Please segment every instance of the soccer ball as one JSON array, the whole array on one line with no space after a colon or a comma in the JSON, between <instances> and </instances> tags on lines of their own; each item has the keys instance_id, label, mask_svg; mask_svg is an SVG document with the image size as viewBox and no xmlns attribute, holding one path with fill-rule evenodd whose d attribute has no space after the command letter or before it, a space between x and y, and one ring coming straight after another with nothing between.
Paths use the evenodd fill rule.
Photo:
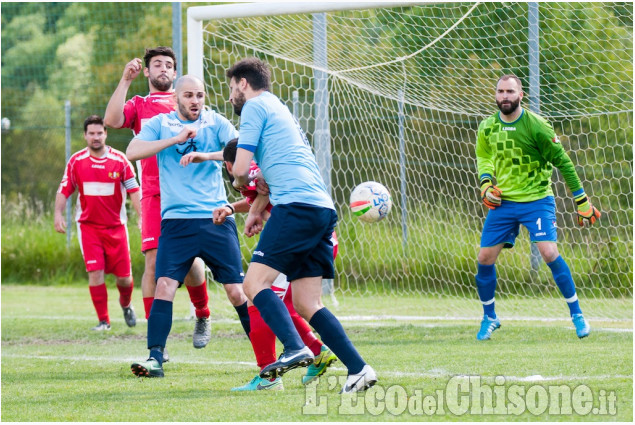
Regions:
<instances>
[{"instance_id":1,"label":"soccer ball","mask_svg":"<svg viewBox=\"0 0 635 425\"><path fill-rule=\"evenodd\" d=\"M381 184L373 181L370 181L359 184L352 192L350 198L350 207L354 215L364 222L374 223L383 219L387 216L392 206L391 196L388 190Z\"/></svg>"}]
</instances>

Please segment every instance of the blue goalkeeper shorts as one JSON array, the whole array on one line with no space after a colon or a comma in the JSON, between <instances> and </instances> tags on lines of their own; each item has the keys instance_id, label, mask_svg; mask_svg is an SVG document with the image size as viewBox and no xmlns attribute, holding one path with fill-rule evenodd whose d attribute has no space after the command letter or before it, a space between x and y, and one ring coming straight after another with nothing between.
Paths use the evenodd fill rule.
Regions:
<instances>
[{"instance_id":1,"label":"blue goalkeeper shorts","mask_svg":"<svg viewBox=\"0 0 635 425\"><path fill-rule=\"evenodd\" d=\"M539 200L528 202L516 202L503 200L501 205L494 210L490 210L485 221L481 237L481 248L494 246L503 243L505 248L513 248L521 224L528 229L531 242L557 241L557 228L555 212L555 201L552 195Z\"/></svg>"}]
</instances>

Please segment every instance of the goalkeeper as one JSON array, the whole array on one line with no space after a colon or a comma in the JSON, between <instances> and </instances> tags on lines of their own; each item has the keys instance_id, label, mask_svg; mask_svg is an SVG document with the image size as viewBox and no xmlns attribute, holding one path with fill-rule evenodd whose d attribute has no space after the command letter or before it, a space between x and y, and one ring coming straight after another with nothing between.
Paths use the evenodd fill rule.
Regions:
<instances>
[{"instance_id":1,"label":"goalkeeper","mask_svg":"<svg viewBox=\"0 0 635 425\"><path fill-rule=\"evenodd\" d=\"M535 243L542 257L551 270L555 281L568 305L577 336L582 339L590 334L590 327L580 308L573 279L568 265L558 252L555 202L551 186L553 165L560 170L576 201L579 226L591 225L602 216L586 195L572 162L562 146L553 128L545 119L521 107L520 103L523 97L522 84L519 78L513 75L504 75L498 80L496 90L496 102L500 111L480 122L476 147L477 164L481 187L481 200L490 209L484 224L478 256L478 271L476 275L477 290L484 309L484 315L477 337L478 341L490 339L492 332L501 326L495 312L495 291L497 282L495 262L502 249L513 247L521 223L528 229L531 242Z\"/></svg>"}]
</instances>

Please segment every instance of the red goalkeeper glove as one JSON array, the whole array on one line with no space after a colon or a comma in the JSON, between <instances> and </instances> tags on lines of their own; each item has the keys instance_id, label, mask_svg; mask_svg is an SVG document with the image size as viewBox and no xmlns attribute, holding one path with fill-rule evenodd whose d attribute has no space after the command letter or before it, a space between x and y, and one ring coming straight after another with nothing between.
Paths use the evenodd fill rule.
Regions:
<instances>
[{"instance_id":1,"label":"red goalkeeper glove","mask_svg":"<svg viewBox=\"0 0 635 425\"><path fill-rule=\"evenodd\" d=\"M490 178L486 178L481 181L481 198L483 202L488 208L492 210L501 205L501 201L502 191L497 187L493 183Z\"/></svg>"},{"instance_id":2,"label":"red goalkeeper glove","mask_svg":"<svg viewBox=\"0 0 635 425\"><path fill-rule=\"evenodd\" d=\"M601 214L598 209L593 206L586 195L583 193L575 199L577 206L577 217L579 226L584 227L585 223L588 223L588 226L592 226L601 216Z\"/></svg>"}]
</instances>

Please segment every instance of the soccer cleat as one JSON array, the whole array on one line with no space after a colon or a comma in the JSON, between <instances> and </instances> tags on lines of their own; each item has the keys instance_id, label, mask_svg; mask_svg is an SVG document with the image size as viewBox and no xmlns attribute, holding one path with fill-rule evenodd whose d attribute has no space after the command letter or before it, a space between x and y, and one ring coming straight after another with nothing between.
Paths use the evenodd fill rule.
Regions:
<instances>
[{"instance_id":1,"label":"soccer cleat","mask_svg":"<svg viewBox=\"0 0 635 425\"><path fill-rule=\"evenodd\" d=\"M197 318L196 321L193 336L193 346L198 349L203 348L208 344L211 338L211 324L209 318Z\"/></svg>"},{"instance_id":2,"label":"soccer cleat","mask_svg":"<svg viewBox=\"0 0 635 425\"><path fill-rule=\"evenodd\" d=\"M91 328L91 330L96 331L109 331L111 328L110 324L106 321L100 321L97 326Z\"/></svg>"},{"instance_id":3,"label":"soccer cleat","mask_svg":"<svg viewBox=\"0 0 635 425\"><path fill-rule=\"evenodd\" d=\"M337 361L337 357L334 354L326 345L322 345L320 354L315 357L313 364L309 365L307 369L306 375L302 377L302 383L306 385L325 373L327 368L334 362Z\"/></svg>"},{"instance_id":4,"label":"soccer cleat","mask_svg":"<svg viewBox=\"0 0 635 425\"><path fill-rule=\"evenodd\" d=\"M284 390L282 380L279 376L272 381L262 378L257 374L251 381L244 385L239 387L235 387L230 390L233 391L247 391L270 390Z\"/></svg>"},{"instance_id":5,"label":"soccer cleat","mask_svg":"<svg viewBox=\"0 0 635 425\"><path fill-rule=\"evenodd\" d=\"M577 336L581 339L588 336L591 330L590 326L583 316L582 314L573 314L572 317L572 321L575 327Z\"/></svg>"},{"instance_id":6,"label":"soccer cleat","mask_svg":"<svg viewBox=\"0 0 635 425\"><path fill-rule=\"evenodd\" d=\"M164 377L164 373L162 367L156 359L150 357L146 362L133 363L131 366L131 370L133 374L139 377Z\"/></svg>"},{"instance_id":7,"label":"soccer cleat","mask_svg":"<svg viewBox=\"0 0 635 425\"><path fill-rule=\"evenodd\" d=\"M361 371L357 374L349 374L345 383L340 393L351 393L364 391L373 386L377 381L377 377L375 372L370 366L366 364Z\"/></svg>"},{"instance_id":8,"label":"soccer cleat","mask_svg":"<svg viewBox=\"0 0 635 425\"><path fill-rule=\"evenodd\" d=\"M313 363L314 358L313 354L309 348L306 346L299 350L285 351L279 356L278 360L262 369L259 375L261 378L268 379L276 378L293 369L300 367L305 367Z\"/></svg>"},{"instance_id":9,"label":"soccer cleat","mask_svg":"<svg viewBox=\"0 0 635 425\"><path fill-rule=\"evenodd\" d=\"M133 307L131 303L128 307L122 307L125 321L128 327L132 327L136 326L136 315Z\"/></svg>"},{"instance_id":10,"label":"soccer cleat","mask_svg":"<svg viewBox=\"0 0 635 425\"><path fill-rule=\"evenodd\" d=\"M477 340L489 340L493 332L501 326L499 318L492 319L486 315L484 315L479 332L477 334Z\"/></svg>"}]
</instances>

